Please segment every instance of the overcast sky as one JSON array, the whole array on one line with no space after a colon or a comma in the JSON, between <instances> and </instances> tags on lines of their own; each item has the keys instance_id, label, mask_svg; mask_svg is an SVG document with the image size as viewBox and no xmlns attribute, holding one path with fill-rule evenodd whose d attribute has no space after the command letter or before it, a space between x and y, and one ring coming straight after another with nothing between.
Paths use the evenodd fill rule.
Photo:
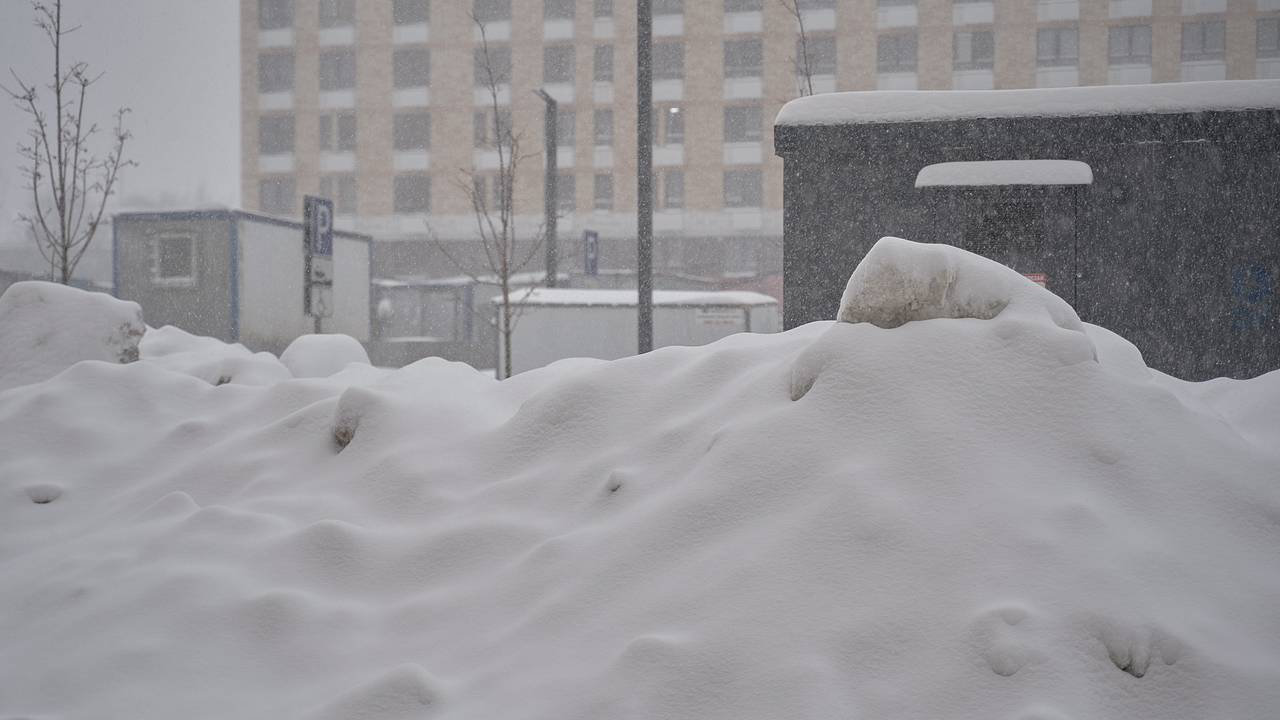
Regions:
<instances>
[{"instance_id":1,"label":"overcast sky","mask_svg":"<svg viewBox=\"0 0 1280 720\"><path fill-rule=\"evenodd\" d=\"M64 0L64 24L82 27L64 41L64 58L87 61L93 70L106 74L93 88L86 107L106 126L117 106L132 108L127 125L135 136L127 155L141 164L122 175L118 200L130 205L181 208L212 204L239 206L239 108L238 0ZM33 26L29 0L0 0L0 82L11 88L10 67L28 81L51 74L51 57L43 34ZM0 107L0 242L16 240L15 214L28 208L15 147L28 128L26 119L5 97Z\"/></svg>"}]
</instances>

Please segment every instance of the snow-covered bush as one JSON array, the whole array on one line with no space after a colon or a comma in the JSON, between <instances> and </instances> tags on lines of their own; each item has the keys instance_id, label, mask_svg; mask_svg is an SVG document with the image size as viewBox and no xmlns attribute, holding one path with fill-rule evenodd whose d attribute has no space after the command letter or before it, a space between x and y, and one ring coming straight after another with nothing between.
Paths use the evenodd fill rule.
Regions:
<instances>
[{"instance_id":1,"label":"snow-covered bush","mask_svg":"<svg viewBox=\"0 0 1280 720\"><path fill-rule=\"evenodd\" d=\"M341 371L352 363L368 365L370 361L366 351L359 341L345 334L307 334L293 340L281 355L280 360L296 378L321 378L331 376Z\"/></svg>"}]
</instances>

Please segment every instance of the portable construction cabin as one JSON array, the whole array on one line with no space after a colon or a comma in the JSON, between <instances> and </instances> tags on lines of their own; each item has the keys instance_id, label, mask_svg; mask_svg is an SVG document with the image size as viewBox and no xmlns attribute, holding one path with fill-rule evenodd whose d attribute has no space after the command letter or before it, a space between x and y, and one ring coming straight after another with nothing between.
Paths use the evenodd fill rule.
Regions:
<instances>
[{"instance_id":1,"label":"portable construction cabin","mask_svg":"<svg viewBox=\"0 0 1280 720\"><path fill-rule=\"evenodd\" d=\"M633 355L637 352L638 293L634 290L555 289L541 288L514 295L512 302L518 317L512 332L512 372L517 373L546 365L557 360L573 357L615 359ZM661 291L653 291L654 348L675 345L703 345L738 332L778 332L782 326L777 299L754 292ZM503 336L497 332L494 361L500 378L503 374ZM498 327L501 310L500 298L493 298L494 326Z\"/></svg>"},{"instance_id":2,"label":"portable construction cabin","mask_svg":"<svg viewBox=\"0 0 1280 720\"><path fill-rule=\"evenodd\" d=\"M1280 101L1280 80L1016 90L831 93L792 101L777 115L774 150L784 159L784 320L787 327L833 317L849 274L878 238L888 235L956 245L990 257L1038 279L1073 304L1083 319L1116 331L1138 345L1150 366L1187 379L1253 376L1280 366Z\"/></svg>"},{"instance_id":3,"label":"portable construction cabin","mask_svg":"<svg viewBox=\"0 0 1280 720\"><path fill-rule=\"evenodd\" d=\"M189 332L244 344L251 349L280 353L295 337L315 331L314 319L304 314L304 237L302 224L234 210L128 213L116 215L113 221L114 286L117 297L140 303L149 326L175 325ZM372 245L369 236L334 231L334 307L332 316L321 320L321 332L345 333L367 344L371 330L370 278Z\"/></svg>"}]
</instances>

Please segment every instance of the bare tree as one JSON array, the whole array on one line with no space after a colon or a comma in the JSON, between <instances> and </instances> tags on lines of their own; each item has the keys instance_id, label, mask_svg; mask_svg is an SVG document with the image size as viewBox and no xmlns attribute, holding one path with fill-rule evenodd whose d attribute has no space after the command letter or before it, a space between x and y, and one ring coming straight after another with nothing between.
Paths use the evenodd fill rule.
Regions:
<instances>
[{"instance_id":1,"label":"bare tree","mask_svg":"<svg viewBox=\"0 0 1280 720\"><path fill-rule=\"evenodd\" d=\"M794 63L799 86L798 91L801 96L808 96L814 94L812 79L812 67L809 52L802 7L802 0L778 0L779 4L795 19L798 27L799 51L798 55L792 58Z\"/></svg>"},{"instance_id":2,"label":"bare tree","mask_svg":"<svg viewBox=\"0 0 1280 720\"><path fill-rule=\"evenodd\" d=\"M533 290L531 285L522 292L513 286L513 278L524 270L538 253L545 237L541 226L528 241L527 252L518 253L514 206L514 193L518 168L525 157L520 154L520 139L509 118L504 120L500 98L501 85L510 80L496 65L487 38L484 22L472 13L472 19L480 30L481 42L481 79L489 97L489 110L492 114L493 145L497 154L496 188L491 199L483 176L470 169L459 170L457 185L470 201L486 266L478 271L450 251L428 226L428 234L435 245L452 264L479 285L494 280L501 290L497 329L503 340L502 377L510 377L512 373L512 336L523 302Z\"/></svg>"},{"instance_id":3,"label":"bare tree","mask_svg":"<svg viewBox=\"0 0 1280 720\"><path fill-rule=\"evenodd\" d=\"M79 27L63 27L61 0L52 3L32 2L36 25L46 36L53 52L52 83L42 88L52 93L52 107L42 107L40 88L34 83L28 83L10 68L17 89L0 86L32 121L27 141L19 144L19 154L25 164L22 169L33 197L34 210L19 217L29 228L44 259L49 263L51 278L67 284L94 237L103 216L108 198L113 194L120 169L137 164L124 159L124 146L132 135L123 128L127 107L116 110L110 148L105 156L95 155L90 146L92 138L101 130L98 125L85 118L85 101L89 89L102 75L92 75L86 62L73 62L64 68L62 40Z\"/></svg>"}]
</instances>

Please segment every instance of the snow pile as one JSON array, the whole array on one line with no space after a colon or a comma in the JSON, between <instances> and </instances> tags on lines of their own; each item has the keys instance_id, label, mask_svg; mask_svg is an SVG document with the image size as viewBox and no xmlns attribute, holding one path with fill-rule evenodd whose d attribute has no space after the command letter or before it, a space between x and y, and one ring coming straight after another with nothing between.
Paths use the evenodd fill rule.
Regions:
<instances>
[{"instance_id":1,"label":"snow pile","mask_svg":"<svg viewBox=\"0 0 1280 720\"><path fill-rule=\"evenodd\" d=\"M330 378L222 386L170 369L161 353L126 366L84 362L50 381L0 394L0 717L261 718L734 718L1238 719L1268 717L1280 703L1280 419L1280 372L1245 382L1185 384L1148 370L1125 340L1080 322L1023 279L961 253L884 240L851 282L846 320L613 361L565 361L500 382L461 365L430 359L393 372L355 365Z\"/></svg>"},{"instance_id":2,"label":"snow pile","mask_svg":"<svg viewBox=\"0 0 1280 720\"><path fill-rule=\"evenodd\" d=\"M990 319L1000 315L1035 322L1043 316L1060 328L1084 333L1083 324L1067 302L1010 268L983 257L950 245L917 243L887 236L876 243L855 270L846 286L837 319L849 323L868 322L883 328L894 328L911 321L944 318L967 318Z\"/></svg>"},{"instance_id":3,"label":"snow pile","mask_svg":"<svg viewBox=\"0 0 1280 720\"><path fill-rule=\"evenodd\" d=\"M369 358L363 346L356 339L344 334L311 334L301 336L292 341L281 355L280 360L296 378L319 378L332 376L353 363L366 365L370 364Z\"/></svg>"},{"instance_id":4,"label":"snow pile","mask_svg":"<svg viewBox=\"0 0 1280 720\"><path fill-rule=\"evenodd\" d=\"M268 385L292 378L290 370L273 355L265 352L254 353L239 344L227 344L213 338L194 336L172 325L149 330L140 343L141 359L174 372L191 376L213 385L233 384L250 385Z\"/></svg>"},{"instance_id":5,"label":"snow pile","mask_svg":"<svg viewBox=\"0 0 1280 720\"><path fill-rule=\"evenodd\" d=\"M114 363L132 362L138 358L138 343L145 329L140 308L136 303L118 300L107 295L47 282L25 281L12 284L0 297L0 392L12 387L43 381L82 360L95 360Z\"/></svg>"}]
</instances>

